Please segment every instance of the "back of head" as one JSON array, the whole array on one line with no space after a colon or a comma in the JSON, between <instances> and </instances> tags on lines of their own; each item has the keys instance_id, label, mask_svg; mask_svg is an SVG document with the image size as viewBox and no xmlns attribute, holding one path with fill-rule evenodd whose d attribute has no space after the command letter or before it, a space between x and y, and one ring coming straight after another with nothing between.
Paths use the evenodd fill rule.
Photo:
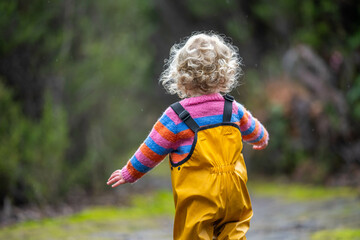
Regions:
<instances>
[{"instance_id":1,"label":"back of head","mask_svg":"<svg viewBox=\"0 0 360 240\"><path fill-rule=\"evenodd\" d=\"M172 94L178 94L181 98L214 93L218 92L223 93L227 93L237 86L239 78L241 74L241 60L238 54L238 50L222 36L212 33L199 33L193 35L182 43L174 45L170 51L170 57L167 62L167 67L160 77L160 81L168 92Z\"/></svg>"}]
</instances>

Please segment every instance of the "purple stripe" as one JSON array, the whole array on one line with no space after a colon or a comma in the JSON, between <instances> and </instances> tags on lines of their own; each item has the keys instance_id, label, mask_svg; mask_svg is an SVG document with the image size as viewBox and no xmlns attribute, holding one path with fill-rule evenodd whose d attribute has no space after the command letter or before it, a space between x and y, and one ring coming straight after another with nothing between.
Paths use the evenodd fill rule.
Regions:
<instances>
[{"instance_id":1,"label":"purple stripe","mask_svg":"<svg viewBox=\"0 0 360 240\"><path fill-rule=\"evenodd\" d=\"M121 174L123 178L124 178L126 182L132 183L136 181L137 179L131 175L128 171L126 166L121 170Z\"/></svg>"},{"instance_id":2,"label":"purple stripe","mask_svg":"<svg viewBox=\"0 0 360 240\"><path fill-rule=\"evenodd\" d=\"M215 102L210 102L205 104L193 105L188 106L184 105L183 107L189 112L194 119L206 117L223 114L224 102L225 101L213 101ZM177 115L172 109L170 109L165 112L168 117L172 121L177 125L181 123L182 122ZM234 106L237 104L233 104L233 107L232 112L237 115L237 110Z\"/></svg>"},{"instance_id":3,"label":"purple stripe","mask_svg":"<svg viewBox=\"0 0 360 240\"><path fill-rule=\"evenodd\" d=\"M172 108L169 107L165 112L165 115L176 125L182 122L175 112L174 112Z\"/></svg>"},{"instance_id":4,"label":"purple stripe","mask_svg":"<svg viewBox=\"0 0 360 240\"><path fill-rule=\"evenodd\" d=\"M183 139L176 142L174 146L174 149L176 149L180 147L180 146L187 145L192 145L193 141L194 141L194 137L190 137L190 138Z\"/></svg>"},{"instance_id":5,"label":"purple stripe","mask_svg":"<svg viewBox=\"0 0 360 240\"><path fill-rule=\"evenodd\" d=\"M166 149L171 149L173 143L169 141L164 138L154 129L153 129L150 134L150 138L160 146Z\"/></svg>"},{"instance_id":6,"label":"purple stripe","mask_svg":"<svg viewBox=\"0 0 360 240\"><path fill-rule=\"evenodd\" d=\"M248 115L248 119L247 117L248 120L245 125L241 125L240 127L241 131L246 131L251 127L252 121L252 115L248 112L247 111ZM244 115L245 117L245 114Z\"/></svg>"},{"instance_id":7,"label":"purple stripe","mask_svg":"<svg viewBox=\"0 0 360 240\"><path fill-rule=\"evenodd\" d=\"M156 167L155 166L159 163L154 161L153 161L145 156L141 151L140 148L137 152L136 150L135 156L139 162L140 162L144 165L150 168Z\"/></svg>"}]
</instances>

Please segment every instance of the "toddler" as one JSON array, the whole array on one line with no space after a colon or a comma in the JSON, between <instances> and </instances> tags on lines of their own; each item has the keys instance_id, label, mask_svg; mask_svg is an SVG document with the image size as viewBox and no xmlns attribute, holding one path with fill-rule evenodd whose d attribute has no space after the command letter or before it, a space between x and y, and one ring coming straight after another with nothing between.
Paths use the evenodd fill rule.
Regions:
<instances>
[{"instance_id":1,"label":"toddler","mask_svg":"<svg viewBox=\"0 0 360 240\"><path fill-rule=\"evenodd\" d=\"M241 60L238 54L238 50L223 37L213 33L196 33L181 43L173 46L170 51L170 57L166 63L166 69L160 77L160 81L169 93L178 95L182 100L169 106L155 124L149 135L125 166L120 170L116 170L110 177L107 184L115 187L125 183L133 183L158 164L169 154L173 192L175 205L174 239L190 240L197 239L209 240L214 239L246 239L245 235L249 227L249 223L253 214L249 195L246 187L247 173L242 153L243 141L252 144L254 149L260 150L267 146L269 137L267 131L256 118L231 96L227 94L238 84L238 79L242 73Z\"/></svg>"}]
</instances>

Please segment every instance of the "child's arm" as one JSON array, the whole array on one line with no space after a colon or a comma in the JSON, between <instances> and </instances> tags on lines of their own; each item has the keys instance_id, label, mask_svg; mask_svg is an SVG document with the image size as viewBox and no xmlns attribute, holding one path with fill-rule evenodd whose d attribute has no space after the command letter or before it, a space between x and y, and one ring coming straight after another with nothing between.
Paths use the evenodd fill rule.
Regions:
<instances>
[{"instance_id":1,"label":"child's arm","mask_svg":"<svg viewBox=\"0 0 360 240\"><path fill-rule=\"evenodd\" d=\"M244 141L253 145L253 149L260 150L265 148L268 144L269 136L267 131L263 125L255 118L251 115L251 113L244 108L241 104L237 103L236 103L238 107L238 112L240 120L240 130L242 134L242 137Z\"/></svg>"},{"instance_id":2,"label":"child's arm","mask_svg":"<svg viewBox=\"0 0 360 240\"><path fill-rule=\"evenodd\" d=\"M163 114L160 119L156 122L150 133L143 143L124 167L120 170L116 170L110 177L107 183L109 185L113 184L112 187L118 186L124 183L130 182L131 183L136 181L144 175L162 161L168 153L170 153L172 150L176 141L176 125L168 116L169 111L174 111L169 107Z\"/></svg>"}]
</instances>

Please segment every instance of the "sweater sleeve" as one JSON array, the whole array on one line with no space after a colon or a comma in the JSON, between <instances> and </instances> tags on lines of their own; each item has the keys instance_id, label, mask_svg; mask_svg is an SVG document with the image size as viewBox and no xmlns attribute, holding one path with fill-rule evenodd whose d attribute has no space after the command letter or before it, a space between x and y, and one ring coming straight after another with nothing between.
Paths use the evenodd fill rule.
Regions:
<instances>
[{"instance_id":1,"label":"sweater sleeve","mask_svg":"<svg viewBox=\"0 0 360 240\"><path fill-rule=\"evenodd\" d=\"M159 119L155 124L147 137L127 163L122 169L121 173L124 179L128 182L132 183L136 181L161 162L166 156L169 153L173 150L174 144L176 141L176 125L168 116L169 111L172 111L169 107L162 115Z\"/></svg>"},{"instance_id":2,"label":"sweater sleeve","mask_svg":"<svg viewBox=\"0 0 360 240\"><path fill-rule=\"evenodd\" d=\"M254 149L263 149L268 145L269 135L267 131L263 125L255 118L254 118L250 112L245 109L246 108L241 105L242 104L236 103L238 107L238 113L240 121L240 130L244 141L250 144L252 144Z\"/></svg>"}]
</instances>

